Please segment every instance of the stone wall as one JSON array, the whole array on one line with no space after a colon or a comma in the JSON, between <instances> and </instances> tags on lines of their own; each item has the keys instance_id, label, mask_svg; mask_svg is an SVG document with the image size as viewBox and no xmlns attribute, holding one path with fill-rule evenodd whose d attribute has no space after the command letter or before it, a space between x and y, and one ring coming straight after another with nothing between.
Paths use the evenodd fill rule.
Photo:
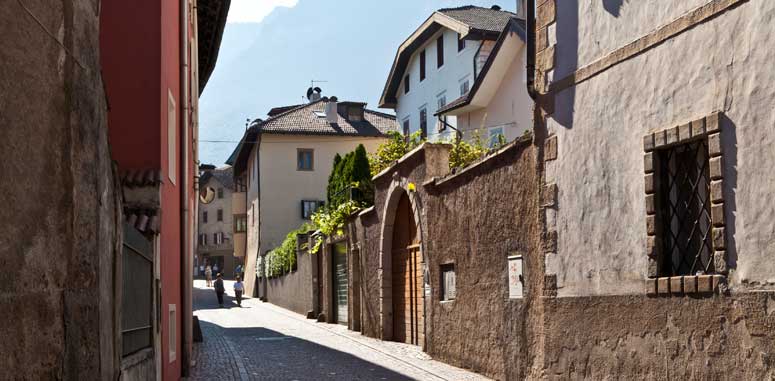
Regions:
<instances>
[{"instance_id":1,"label":"stone wall","mask_svg":"<svg viewBox=\"0 0 775 381\"><path fill-rule=\"evenodd\" d=\"M4 153L0 166L0 192L6 200L0 212L4 233L0 239L0 282L3 286L0 292L0 336L6 339L0 347L0 378L51 379L116 379L118 375L117 315L113 279L119 246L120 196L108 149L105 99L99 66L99 1L66 1L61 2L35 1L9 2L0 8L0 63L0 152Z\"/></svg>"}]
</instances>

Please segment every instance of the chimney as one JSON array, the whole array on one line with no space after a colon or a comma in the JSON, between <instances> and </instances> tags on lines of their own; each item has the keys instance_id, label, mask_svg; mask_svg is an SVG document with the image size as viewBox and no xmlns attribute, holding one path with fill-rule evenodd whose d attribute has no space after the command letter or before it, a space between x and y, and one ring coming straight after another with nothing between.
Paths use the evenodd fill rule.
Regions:
<instances>
[{"instance_id":1,"label":"chimney","mask_svg":"<svg viewBox=\"0 0 775 381\"><path fill-rule=\"evenodd\" d=\"M323 90L318 87L310 87L307 91L307 99L308 99L310 103L315 102L321 99L321 95L322 91Z\"/></svg>"},{"instance_id":2,"label":"chimney","mask_svg":"<svg viewBox=\"0 0 775 381\"><path fill-rule=\"evenodd\" d=\"M496 5L492 5L491 8L492 10L499 11L502 9L500 6Z\"/></svg>"},{"instance_id":3,"label":"chimney","mask_svg":"<svg viewBox=\"0 0 775 381\"><path fill-rule=\"evenodd\" d=\"M333 124L338 123L338 109L337 104L338 98L332 95L328 100L326 104L325 112L326 114L326 118L328 122Z\"/></svg>"}]
</instances>

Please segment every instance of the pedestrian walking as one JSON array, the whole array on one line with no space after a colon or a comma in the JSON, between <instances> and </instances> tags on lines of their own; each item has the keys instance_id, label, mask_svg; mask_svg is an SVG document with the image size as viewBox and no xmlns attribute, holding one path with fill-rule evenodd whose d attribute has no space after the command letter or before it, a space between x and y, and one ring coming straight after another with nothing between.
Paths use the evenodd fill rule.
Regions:
<instances>
[{"instance_id":1,"label":"pedestrian walking","mask_svg":"<svg viewBox=\"0 0 775 381\"><path fill-rule=\"evenodd\" d=\"M244 286L239 276L237 276L233 287L234 289L235 294L238 306L241 307L242 296L244 290Z\"/></svg>"},{"instance_id":2,"label":"pedestrian walking","mask_svg":"<svg viewBox=\"0 0 775 381\"><path fill-rule=\"evenodd\" d=\"M200 276L204 275L204 269L205 269L204 265L200 265L198 268L198 274L196 275Z\"/></svg>"},{"instance_id":3,"label":"pedestrian walking","mask_svg":"<svg viewBox=\"0 0 775 381\"><path fill-rule=\"evenodd\" d=\"M235 267L235 276L236 278L240 278L242 275L242 266L243 265L239 264Z\"/></svg>"},{"instance_id":4,"label":"pedestrian walking","mask_svg":"<svg viewBox=\"0 0 775 381\"><path fill-rule=\"evenodd\" d=\"M213 268L213 272L217 273L215 274L219 273L220 268L219 267L217 263L215 264L214 264Z\"/></svg>"},{"instance_id":5,"label":"pedestrian walking","mask_svg":"<svg viewBox=\"0 0 775 381\"><path fill-rule=\"evenodd\" d=\"M212 285L212 271L213 273L211 266L208 264L205 269L206 287L211 287Z\"/></svg>"},{"instance_id":6,"label":"pedestrian walking","mask_svg":"<svg viewBox=\"0 0 775 381\"><path fill-rule=\"evenodd\" d=\"M214 288L217 296L218 302L220 307L223 307L223 298L225 290L223 283L222 276L219 272L214 283Z\"/></svg>"}]
</instances>

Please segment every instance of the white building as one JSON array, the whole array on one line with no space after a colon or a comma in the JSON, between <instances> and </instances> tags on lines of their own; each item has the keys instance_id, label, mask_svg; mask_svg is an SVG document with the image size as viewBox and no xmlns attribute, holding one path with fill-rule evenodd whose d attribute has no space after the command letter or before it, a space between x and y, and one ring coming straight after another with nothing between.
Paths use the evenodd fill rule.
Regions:
<instances>
[{"instance_id":1,"label":"white building","mask_svg":"<svg viewBox=\"0 0 775 381\"><path fill-rule=\"evenodd\" d=\"M398 121L405 135L419 130L432 141L453 139L457 128L467 137L477 133L484 140L503 134L509 141L531 128L531 101L524 87L525 71L524 20L517 18L517 14L505 11L496 6L489 8L465 6L441 9L433 13L399 48L380 101L380 107L395 109ZM445 115L436 115L441 110Z\"/></svg>"}]
</instances>

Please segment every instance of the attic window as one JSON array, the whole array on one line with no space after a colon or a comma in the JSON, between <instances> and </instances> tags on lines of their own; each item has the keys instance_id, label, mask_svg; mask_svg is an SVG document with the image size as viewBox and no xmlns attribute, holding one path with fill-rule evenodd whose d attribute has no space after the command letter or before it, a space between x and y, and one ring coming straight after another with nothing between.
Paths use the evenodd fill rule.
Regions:
<instances>
[{"instance_id":1,"label":"attic window","mask_svg":"<svg viewBox=\"0 0 775 381\"><path fill-rule=\"evenodd\" d=\"M319 118L326 118L326 113L323 111L313 111L314 115L318 117Z\"/></svg>"}]
</instances>

